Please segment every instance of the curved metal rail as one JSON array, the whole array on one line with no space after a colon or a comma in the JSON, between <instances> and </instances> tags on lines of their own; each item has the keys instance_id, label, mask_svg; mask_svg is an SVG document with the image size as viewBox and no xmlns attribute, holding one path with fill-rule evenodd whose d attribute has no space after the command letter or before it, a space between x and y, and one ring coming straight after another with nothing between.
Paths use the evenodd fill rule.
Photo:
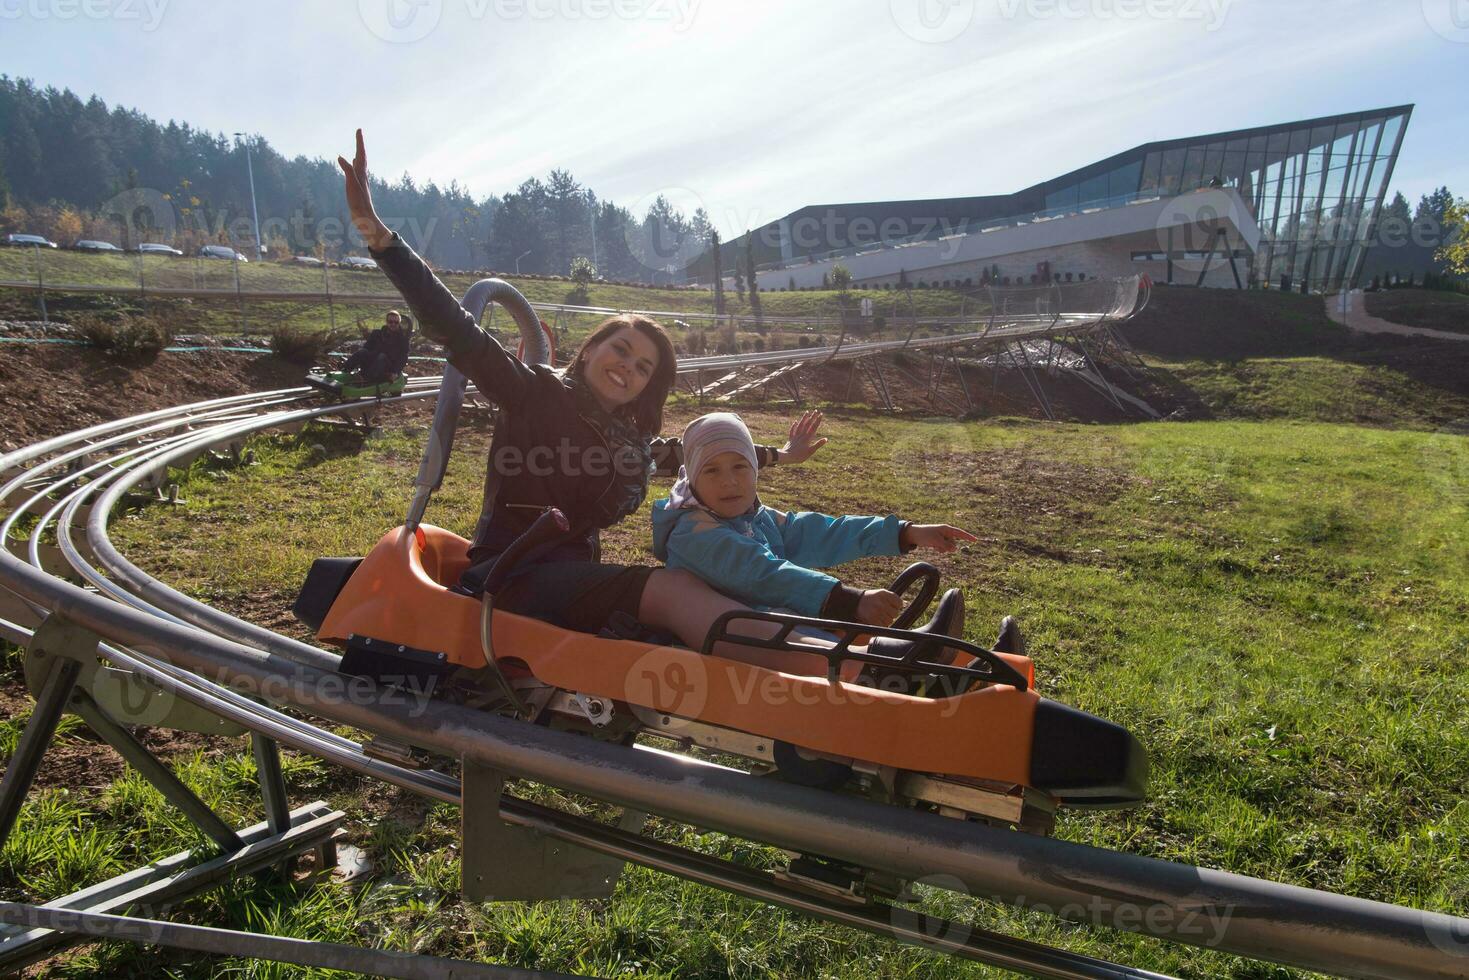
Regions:
<instances>
[{"instance_id":1,"label":"curved metal rail","mask_svg":"<svg viewBox=\"0 0 1469 980\"><path fill-rule=\"evenodd\" d=\"M526 777L735 835L862 864L915 880L942 874L956 887L1022 904L1093 909L1097 923L1140 929L1148 923L1173 923L1151 932L1186 942L1184 915L1232 911L1218 948L1355 976L1461 977L1469 962L1450 940L1469 929L1465 921L997 830L769 782L674 755L604 745L444 704L340 704L324 692L336 655L269 632L184 597L125 561L106 536L107 515L124 494L218 445L231 445L253 432L371 406L308 405L306 391L292 390L167 410L88 429L0 457L0 498L17 503L0 529L6 545L24 513L38 517L25 539L26 562L5 550L0 555L0 581L44 612L55 611L107 638L103 657L160 687L285 744L435 799L458 801L458 784L440 772L399 767L365 756L359 744L257 701L248 694L448 755L463 755ZM740 868L525 804L515 804L506 816L605 852L857 926L874 910L852 911L748 877ZM1141 976L1147 974L999 937L979 936L949 951L1046 976ZM43 538L52 526L67 564L95 593L43 571ZM908 939L880 909L867 927ZM409 401L433 394L431 380L404 397ZM1134 917L1137 909L1166 909L1172 916ZM85 542L74 535L83 510L88 510ZM9 628L24 640L25 623Z\"/></svg>"},{"instance_id":2,"label":"curved metal rail","mask_svg":"<svg viewBox=\"0 0 1469 980\"><path fill-rule=\"evenodd\" d=\"M107 538L107 518L128 490L157 485L169 467L183 466L215 446L237 445L252 433L379 404L316 405L307 389L289 389L168 409L89 428L0 457L0 499L13 506L0 528L0 584L27 600L30 622L0 623L0 631L22 644L43 615L58 614L105 638L100 654L156 687L257 732L343 767L435 799L458 802L459 782L441 772L399 767L365 755L361 745L280 709L289 708L600 799L753 840L1023 905L1075 909L1092 922L1200 945L1213 936L1189 927L1217 923L1217 949L1350 976L1456 977L1469 970L1469 921L999 830L764 780L669 752L604 744L447 704L397 696L344 700L331 694L337 655L255 626L182 595L129 563ZM520 801L506 803L504 817L561 839L755 898L898 938L933 945L932 933L884 906L855 909L777 884L747 869ZM956 955L1050 977L1147 977L1153 974L978 931L937 945ZM45 537L53 529L65 569L47 569ZM438 379L418 379L403 401L434 395ZM26 517L35 517L23 541L11 538ZM84 587L63 580L56 571L79 575ZM85 514L86 536L75 533Z\"/></svg>"}]
</instances>

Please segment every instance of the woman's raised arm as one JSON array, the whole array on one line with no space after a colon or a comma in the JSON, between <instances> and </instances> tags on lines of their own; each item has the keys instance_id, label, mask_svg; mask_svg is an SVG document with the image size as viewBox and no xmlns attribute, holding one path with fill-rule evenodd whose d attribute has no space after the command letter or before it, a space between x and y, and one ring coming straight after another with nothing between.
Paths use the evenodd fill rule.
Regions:
<instances>
[{"instance_id":1,"label":"woman's raised arm","mask_svg":"<svg viewBox=\"0 0 1469 980\"><path fill-rule=\"evenodd\" d=\"M360 128L356 130L356 150L352 164L339 155L338 162L346 177L346 196L352 223L369 247L376 250L386 248L392 237L392 233L376 214L371 198L363 134Z\"/></svg>"},{"instance_id":2,"label":"woman's raised arm","mask_svg":"<svg viewBox=\"0 0 1469 980\"><path fill-rule=\"evenodd\" d=\"M449 350L450 360L485 395L504 407L516 404L525 392L533 372L499 345L460 304L422 259L381 221L372 204L363 134L361 128L356 131L356 155L350 164L340 156L338 161L345 175L345 188L352 223L369 247L379 266L412 310L426 335Z\"/></svg>"}]
</instances>

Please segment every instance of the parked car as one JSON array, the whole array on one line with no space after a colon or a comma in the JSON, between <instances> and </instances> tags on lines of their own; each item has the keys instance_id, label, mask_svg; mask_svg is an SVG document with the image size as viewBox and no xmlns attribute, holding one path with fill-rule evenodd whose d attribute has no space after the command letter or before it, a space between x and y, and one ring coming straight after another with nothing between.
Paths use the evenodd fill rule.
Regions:
<instances>
[{"instance_id":1,"label":"parked car","mask_svg":"<svg viewBox=\"0 0 1469 980\"><path fill-rule=\"evenodd\" d=\"M298 264L320 267L324 264L322 260L312 256L298 255L293 257L293 261Z\"/></svg>"},{"instance_id":2,"label":"parked car","mask_svg":"<svg viewBox=\"0 0 1469 980\"><path fill-rule=\"evenodd\" d=\"M76 250L95 252L111 252L122 253L124 250L108 242L97 240L79 240L71 247Z\"/></svg>"},{"instance_id":3,"label":"parked car","mask_svg":"<svg viewBox=\"0 0 1469 980\"><path fill-rule=\"evenodd\" d=\"M143 243L138 246L137 251L143 254L161 254L175 256L183 256L184 254L181 250L161 243Z\"/></svg>"},{"instance_id":4,"label":"parked car","mask_svg":"<svg viewBox=\"0 0 1469 980\"><path fill-rule=\"evenodd\" d=\"M248 258L229 246L215 245L207 245L200 248L198 255L205 258L232 260L242 262L248 262Z\"/></svg>"},{"instance_id":5,"label":"parked car","mask_svg":"<svg viewBox=\"0 0 1469 980\"><path fill-rule=\"evenodd\" d=\"M341 264L343 267L355 269L370 269L374 270L378 268L377 262L369 257L351 256L343 258Z\"/></svg>"},{"instance_id":6,"label":"parked car","mask_svg":"<svg viewBox=\"0 0 1469 980\"><path fill-rule=\"evenodd\" d=\"M42 236L26 234L17 234L13 233L6 235L5 245L24 247L48 247L54 249L58 247L55 243L48 240Z\"/></svg>"}]
</instances>

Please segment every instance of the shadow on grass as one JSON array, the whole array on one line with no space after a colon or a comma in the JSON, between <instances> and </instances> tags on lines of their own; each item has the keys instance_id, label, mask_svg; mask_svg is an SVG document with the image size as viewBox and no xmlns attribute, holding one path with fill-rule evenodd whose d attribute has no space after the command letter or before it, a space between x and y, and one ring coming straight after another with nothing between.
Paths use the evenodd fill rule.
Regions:
<instances>
[{"instance_id":1,"label":"shadow on grass","mask_svg":"<svg viewBox=\"0 0 1469 980\"><path fill-rule=\"evenodd\" d=\"M1251 371L1246 362L1317 358L1353 366L1368 372L1384 395L1396 388L1413 390L1415 404L1402 406L1400 422L1440 425L1469 413L1469 342L1441 341L1391 335L1354 333L1327 318L1323 297L1274 292L1164 287L1157 289L1148 308L1120 331L1140 354L1174 363L1191 362L1247 382ZM1219 402L1167 367L1158 366L1151 372L1164 397L1191 418L1241 417L1241 408ZM1274 414L1308 415L1314 406L1309 399Z\"/></svg>"}]
</instances>

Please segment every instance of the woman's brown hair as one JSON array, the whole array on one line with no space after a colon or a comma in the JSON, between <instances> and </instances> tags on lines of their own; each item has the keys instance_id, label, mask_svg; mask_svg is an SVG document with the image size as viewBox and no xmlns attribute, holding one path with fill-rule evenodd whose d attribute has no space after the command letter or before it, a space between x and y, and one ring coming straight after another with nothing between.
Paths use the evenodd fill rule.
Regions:
<instances>
[{"instance_id":1,"label":"woman's brown hair","mask_svg":"<svg viewBox=\"0 0 1469 980\"><path fill-rule=\"evenodd\" d=\"M676 354L672 343L663 327L651 318L633 314L620 314L607 319L582 343L566 372L569 377L580 379L586 355L595 347L626 326L635 329L653 342L659 353L658 362L648 383L630 407L639 430L650 436L658 436L662 431L664 405L676 378Z\"/></svg>"}]
</instances>

